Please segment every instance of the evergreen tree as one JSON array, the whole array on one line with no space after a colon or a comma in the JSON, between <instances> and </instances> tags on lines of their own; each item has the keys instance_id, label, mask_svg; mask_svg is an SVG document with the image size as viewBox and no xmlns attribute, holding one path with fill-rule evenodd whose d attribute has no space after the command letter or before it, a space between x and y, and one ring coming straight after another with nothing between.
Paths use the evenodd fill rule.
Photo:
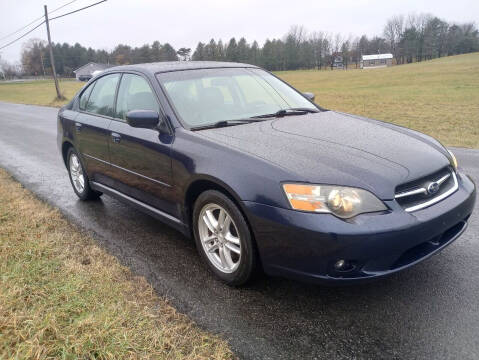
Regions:
<instances>
[{"instance_id":1,"label":"evergreen tree","mask_svg":"<svg viewBox=\"0 0 479 360\"><path fill-rule=\"evenodd\" d=\"M215 61L216 59L217 51L217 47L216 43L214 39L211 39L209 43L205 46L204 51L204 55L205 59L203 60L211 61Z\"/></svg>"},{"instance_id":2,"label":"evergreen tree","mask_svg":"<svg viewBox=\"0 0 479 360\"><path fill-rule=\"evenodd\" d=\"M243 63L244 63L248 62L249 56L249 52L250 48L245 38L243 36L239 41L237 45L236 51L237 53L237 61Z\"/></svg>"},{"instance_id":3,"label":"evergreen tree","mask_svg":"<svg viewBox=\"0 0 479 360\"><path fill-rule=\"evenodd\" d=\"M192 60L197 61L201 61L205 60L205 51L204 49L205 45L201 42L199 42L194 53L193 52Z\"/></svg>"},{"instance_id":4,"label":"evergreen tree","mask_svg":"<svg viewBox=\"0 0 479 360\"><path fill-rule=\"evenodd\" d=\"M160 49L160 61L179 61L176 51L169 43L165 43Z\"/></svg>"},{"instance_id":5,"label":"evergreen tree","mask_svg":"<svg viewBox=\"0 0 479 360\"><path fill-rule=\"evenodd\" d=\"M237 43L234 37L232 38L231 38L226 49L226 59L227 61L236 62L238 61L238 48Z\"/></svg>"},{"instance_id":6,"label":"evergreen tree","mask_svg":"<svg viewBox=\"0 0 479 360\"><path fill-rule=\"evenodd\" d=\"M160 61L160 57L161 53L160 54L161 45L159 41L154 41L151 46L151 61L156 62Z\"/></svg>"},{"instance_id":7,"label":"evergreen tree","mask_svg":"<svg viewBox=\"0 0 479 360\"><path fill-rule=\"evenodd\" d=\"M260 65L260 59L261 55L259 46L257 41L254 41L251 47L249 53L248 60L247 62L254 65Z\"/></svg>"},{"instance_id":8,"label":"evergreen tree","mask_svg":"<svg viewBox=\"0 0 479 360\"><path fill-rule=\"evenodd\" d=\"M221 39L218 42L217 46L216 59L218 61L224 61L226 56L225 53L225 47Z\"/></svg>"}]
</instances>

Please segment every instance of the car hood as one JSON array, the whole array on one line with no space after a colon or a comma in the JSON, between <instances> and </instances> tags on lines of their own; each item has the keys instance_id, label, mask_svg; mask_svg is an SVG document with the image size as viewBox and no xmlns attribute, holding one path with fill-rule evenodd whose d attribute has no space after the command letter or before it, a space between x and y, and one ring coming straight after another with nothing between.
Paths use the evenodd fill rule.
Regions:
<instances>
[{"instance_id":1,"label":"car hood","mask_svg":"<svg viewBox=\"0 0 479 360\"><path fill-rule=\"evenodd\" d=\"M448 165L449 161L446 151L437 141L423 134L404 128L383 122L332 111L325 111L319 113L285 117L257 123L199 131L201 135L235 149L258 157L287 171L290 175L289 179L277 179L281 181L295 181L360 187L369 190L384 200L393 199L396 186L432 173Z\"/></svg>"}]
</instances>

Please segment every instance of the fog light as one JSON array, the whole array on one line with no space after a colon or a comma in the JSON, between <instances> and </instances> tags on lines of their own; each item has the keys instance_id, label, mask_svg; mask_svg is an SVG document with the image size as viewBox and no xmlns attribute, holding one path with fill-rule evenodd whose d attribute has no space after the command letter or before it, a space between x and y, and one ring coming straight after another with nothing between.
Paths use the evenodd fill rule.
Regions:
<instances>
[{"instance_id":1,"label":"fog light","mask_svg":"<svg viewBox=\"0 0 479 360\"><path fill-rule=\"evenodd\" d=\"M352 262L342 259L340 260L338 260L334 265L335 270L340 271L348 271L353 270L355 266L354 266Z\"/></svg>"},{"instance_id":2,"label":"fog light","mask_svg":"<svg viewBox=\"0 0 479 360\"><path fill-rule=\"evenodd\" d=\"M347 263L345 260L338 260L335 264L334 266L336 270L342 270L346 267Z\"/></svg>"}]
</instances>

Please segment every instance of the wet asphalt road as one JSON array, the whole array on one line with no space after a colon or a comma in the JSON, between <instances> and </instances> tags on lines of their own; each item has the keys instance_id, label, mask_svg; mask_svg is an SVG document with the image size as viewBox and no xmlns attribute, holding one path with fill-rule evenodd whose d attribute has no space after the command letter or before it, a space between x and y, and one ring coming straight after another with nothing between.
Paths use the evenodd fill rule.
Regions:
<instances>
[{"instance_id":1,"label":"wet asphalt road","mask_svg":"<svg viewBox=\"0 0 479 360\"><path fill-rule=\"evenodd\" d=\"M472 216L468 230L461 238L441 253L415 267L387 279L365 285L342 288L327 288L274 278L261 277L248 287L241 289L230 288L215 280L201 263L192 242L156 220L106 196L101 201L85 203L78 201L71 189L67 174L56 147L56 109L50 108L0 103L0 166L6 169L18 180L40 197L57 207L71 220L94 235L100 244L136 273L145 276L159 294L167 297L175 307L192 318L201 326L224 337L240 358L257 359L404 358L451 358L471 359L479 357L479 208ZM454 149L461 165L478 183L479 177L479 150Z\"/></svg>"}]
</instances>

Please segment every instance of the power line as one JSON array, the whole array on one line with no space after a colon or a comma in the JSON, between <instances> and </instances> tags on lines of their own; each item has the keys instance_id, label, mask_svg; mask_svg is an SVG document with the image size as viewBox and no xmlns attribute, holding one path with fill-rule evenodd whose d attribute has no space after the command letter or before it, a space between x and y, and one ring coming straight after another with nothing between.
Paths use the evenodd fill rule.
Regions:
<instances>
[{"instance_id":1,"label":"power line","mask_svg":"<svg viewBox=\"0 0 479 360\"><path fill-rule=\"evenodd\" d=\"M54 9L55 10L50 11L49 14L51 14L71 4L79 0L73 0L59 7Z\"/></svg>"},{"instance_id":2,"label":"power line","mask_svg":"<svg viewBox=\"0 0 479 360\"><path fill-rule=\"evenodd\" d=\"M26 28L33 24L39 20L44 18L44 16L40 16L42 17L37 18L31 22L17 30L1 38L0 37L0 41L10 37L13 35L14 35Z\"/></svg>"},{"instance_id":3,"label":"power line","mask_svg":"<svg viewBox=\"0 0 479 360\"><path fill-rule=\"evenodd\" d=\"M38 28L46 22L44 21L42 22L30 30L14 40L6 44L1 47L0 46L0 50L5 49L3 48L7 47L12 44L23 38Z\"/></svg>"},{"instance_id":4,"label":"power line","mask_svg":"<svg viewBox=\"0 0 479 360\"><path fill-rule=\"evenodd\" d=\"M9 46L28 35L29 34L45 23L45 20L44 20L33 28L19 37L12 41L0 47L0 51L1 50ZM79 9L60 15L49 19L51 20L49 21L56 19L75 13L86 9L107 1L108 0L104 0L97 2ZM57 8L50 12L51 13L52 13L78 0L73 0ZM29 24L25 26L19 30L9 35L9 36L15 33L16 33L32 24L37 21L44 17L38 18Z\"/></svg>"},{"instance_id":5,"label":"power line","mask_svg":"<svg viewBox=\"0 0 479 360\"><path fill-rule=\"evenodd\" d=\"M0 42L1 41L14 35L18 33L36 22L44 18L44 15L42 15L24 26L18 29L11 33L0 38ZM51 11L50 13L53 13L79 0L73 0Z\"/></svg>"},{"instance_id":6,"label":"power line","mask_svg":"<svg viewBox=\"0 0 479 360\"><path fill-rule=\"evenodd\" d=\"M51 18L50 19L50 20L54 20L71 14L81 11L107 1L108 0L102 0L100 1L95 3L84 7L67 13Z\"/></svg>"}]
</instances>

